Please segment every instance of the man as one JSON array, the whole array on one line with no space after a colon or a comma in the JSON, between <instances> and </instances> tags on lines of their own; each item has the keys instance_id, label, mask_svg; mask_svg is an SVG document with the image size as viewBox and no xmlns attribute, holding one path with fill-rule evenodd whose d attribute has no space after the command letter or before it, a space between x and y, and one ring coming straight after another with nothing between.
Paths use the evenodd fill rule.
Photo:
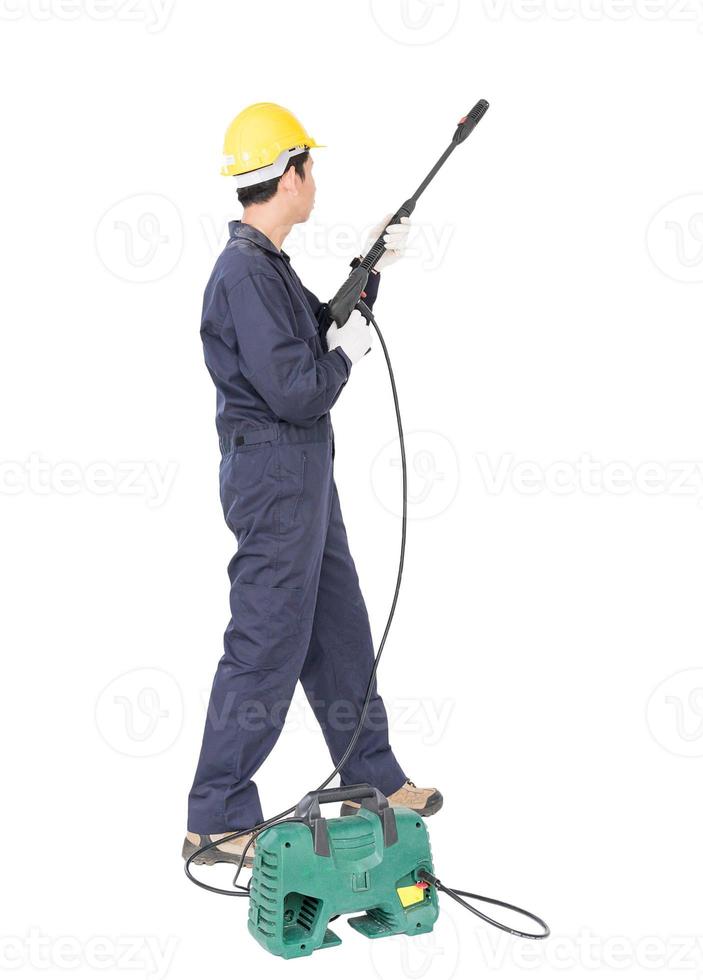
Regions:
<instances>
[{"instance_id":1,"label":"man","mask_svg":"<svg viewBox=\"0 0 703 980\"><path fill-rule=\"evenodd\" d=\"M224 637L225 650L214 679L199 762L189 800L188 832L183 847L184 859L204 844L257 825L264 818L253 776L276 743L298 678L318 719L335 766L343 755L360 714L374 656L368 617L349 549L333 477L334 442L329 413L357 364L371 347L370 327L356 310L341 329L331 323L324 304L302 285L281 245L294 224L307 221L314 205L315 187L309 150L317 145L291 113L275 104L260 103L243 110L226 131L223 174L235 176L244 217L230 223L230 239L217 261L205 292L201 332L206 364L217 389L217 426L221 447L220 488L226 522L237 538L238 549L229 566L231 618ZM340 772L342 786L365 781L379 788L394 805L409 806L425 817L441 808L442 796L435 788L421 789L408 780L390 748L385 707L375 687L366 722L352 755ZM203 853L199 863L238 862L249 836L242 834ZM388 227L380 269L403 254L408 228L406 222ZM374 303L379 277L373 274L367 287L366 304ZM341 812L353 813L358 805L348 800Z\"/></svg>"}]
</instances>

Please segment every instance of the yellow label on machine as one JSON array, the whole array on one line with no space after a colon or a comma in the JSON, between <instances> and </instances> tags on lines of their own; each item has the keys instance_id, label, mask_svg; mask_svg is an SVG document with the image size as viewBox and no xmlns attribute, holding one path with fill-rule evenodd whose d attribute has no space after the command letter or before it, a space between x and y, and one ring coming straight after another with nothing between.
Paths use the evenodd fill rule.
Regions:
<instances>
[{"instance_id":1,"label":"yellow label on machine","mask_svg":"<svg viewBox=\"0 0 703 980\"><path fill-rule=\"evenodd\" d=\"M425 889L417 884L407 886L403 886L396 889L403 908L417 903L423 901L424 897Z\"/></svg>"}]
</instances>

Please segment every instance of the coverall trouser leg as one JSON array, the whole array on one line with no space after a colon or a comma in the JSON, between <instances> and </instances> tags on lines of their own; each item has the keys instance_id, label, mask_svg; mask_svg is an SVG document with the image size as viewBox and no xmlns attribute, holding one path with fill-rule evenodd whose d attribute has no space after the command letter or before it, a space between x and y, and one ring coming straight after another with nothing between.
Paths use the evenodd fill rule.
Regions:
<instances>
[{"instance_id":1,"label":"coverall trouser leg","mask_svg":"<svg viewBox=\"0 0 703 980\"><path fill-rule=\"evenodd\" d=\"M373 648L368 617L349 549L332 472L332 435L328 417L307 429L286 424L248 429L245 443L223 456L220 471L221 497L226 520L238 540L238 550L229 566L231 619L225 633L224 650L213 681L199 762L189 800L188 830L208 835L249 828L263 819L257 788L252 778L273 747L282 729L298 678L302 682L336 764L348 744L358 719L372 666ZM388 795L400 787L406 778L389 745L386 711L376 688L360 739L340 774L342 783L370 782Z\"/></svg>"}]
</instances>

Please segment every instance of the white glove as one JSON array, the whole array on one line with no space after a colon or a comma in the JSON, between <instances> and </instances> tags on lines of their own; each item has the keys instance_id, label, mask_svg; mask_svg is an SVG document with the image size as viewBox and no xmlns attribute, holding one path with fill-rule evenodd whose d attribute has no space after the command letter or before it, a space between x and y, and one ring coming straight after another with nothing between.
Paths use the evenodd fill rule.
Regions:
<instances>
[{"instance_id":1,"label":"white glove","mask_svg":"<svg viewBox=\"0 0 703 980\"><path fill-rule=\"evenodd\" d=\"M388 214L385 219L370 232L364 252L365 254L385 229L384 241L385 245L385 250L375 267L375 271L380 271L392 264L405 254L410 227L410 218L402 217L399 224L388 225L388 221L392 218L392 214Z\"/></svg>"},{"instance_id":2,"label":"white glove","mask_svg":"<svg viewBox=\"0 0 703 980\"><path fill-rule=\"evenodd\" d=\"M371 349L371 329L369 324L358 310L353 310L349 318L340 329L335 323L328 329L326 337L329 352L338 347L347 355L354 365Z\"/></svg>"}]
</instances>

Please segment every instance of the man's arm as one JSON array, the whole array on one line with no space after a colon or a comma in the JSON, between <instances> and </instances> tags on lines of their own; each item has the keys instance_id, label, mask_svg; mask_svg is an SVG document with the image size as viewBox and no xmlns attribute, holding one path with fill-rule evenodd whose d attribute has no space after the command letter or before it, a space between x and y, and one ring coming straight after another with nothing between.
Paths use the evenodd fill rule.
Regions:
<instances>
[{"instance_id":1,"label":"man's arm","mask_svg":"<svg viewBox=\"0 0 703 980\"><path fill-rule=\"evenodd\" d=\"M239 351L241 371L280 419L299 425L311 424L331 409L348 378L352 363L345 353L338 349L326 353L316 360L308 343L293 333L294 312L287 292L278 278L264 273L256 273L243 279L228 291L227 298Z\"/></svg>"}]
</instances>

